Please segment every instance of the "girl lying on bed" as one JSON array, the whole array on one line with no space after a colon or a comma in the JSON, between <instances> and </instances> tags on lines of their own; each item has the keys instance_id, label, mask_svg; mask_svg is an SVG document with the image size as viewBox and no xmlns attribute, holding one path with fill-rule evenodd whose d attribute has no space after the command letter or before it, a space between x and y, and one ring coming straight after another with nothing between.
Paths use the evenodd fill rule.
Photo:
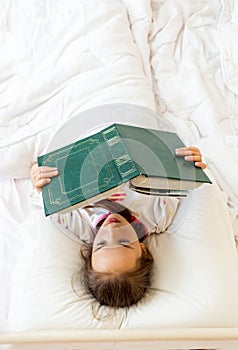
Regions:
<instances>
[{"instance_id":1,"label":"girl lying on bed","mask_svg":"<svg viewBox=\"0 0 238 350\"><path fill-rule=\"evenodd\" d=\"M117 308L122 307L127 307L138 302L145 294L150 285L151 272L153 264L153 258L146 245L146 237L151 233L160 233L166 230L171 223L178 207L179 199L170 197L149 196L137 193L127 188L125 192L117 194L107 199L99 201L92 206L88 206L82 209L78 209L66 214L53 214L51 218L55 223L66 235L76 237L84 242L81 247L81 254L83 265L82 274L86 289L100 304ZM40 167L33 163L30 173L33 185L40 191L43 186L49 183L51 178L58 175L57 169L48 167ZM185 160L194 162L195 166L205 169L206 165L202 161L202 157L199 149L194 147L176 149L176 156L184 156Z\"/></svg>"}]
</instances>

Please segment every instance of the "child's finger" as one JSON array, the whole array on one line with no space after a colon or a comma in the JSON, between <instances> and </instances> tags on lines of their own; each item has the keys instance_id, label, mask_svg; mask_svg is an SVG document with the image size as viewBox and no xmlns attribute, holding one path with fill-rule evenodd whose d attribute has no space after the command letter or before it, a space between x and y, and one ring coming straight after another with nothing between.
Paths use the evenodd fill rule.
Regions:
<instances>
[{"instance_id":1,"label":"child's finger","mask_svg":"<svg viewBox=\"0 0 238 350\"><path fill-rule=\"evenodd\" d=\"M53 177L58 175L58 170L57 168L43 167L38 168L40 169L40 173L41 177Z\"/></svg>"},{"instance_id":2,"label":"child's finger","mask_svg":"<svg viewBox=\"0 0 238 350\"><path fill-rule=\"evenodd\" d=\"M199 149L196 147L185 147L183 148L179 148L175 150L177 156L183 156L186 161L189 161L194 162L194 165L203 169L207 168L206 167L206 164L202 162L202 156Z\"/></svg>"},{"instance_id":3,"label":"child's finger","mask_svg":"<svg viewBox=\"0 0 238 350\"><path fill-rule=\"evenodd\" d=\"M32 172L34 173L38 173L45 174L53 172L58 171L58 169L53 167L52 167L43 166L39 167Z\"/></svg>"},{"instance_id":4,"label":"child's finger","mask_svg":"<svg viewBox=\"0 0 238 350\"><path fill-rule=\"evenodd\" d=\"M58 170L55 168L43 167L39 167L38 171L37 171L31 175L33 175L33 180L38 180L45 179L57 176L58 174Z\"/></svg>"},{"instance_id":5,"label":"child's finger","mask_svg":"<svg viewBox=\"0 0 238 350\"><path fill-rule=\"evenodd\" d=\"M38 191L41 191L42 187L48 184L48 182L49 184L51 180L48 178L49 179L45 178L43 179L41 179L34 182L34 186L36 187Z\"/></svg>"},{"instance_id":6,"label":"child's finger","mask_svg":"<svg viewBox=\"0 0 238 350\"><path fill-rule=\"evenodd\" d=\"M193 164L197 167L201 167L199 168L205 169L206 168L206 164L202 162L196 162Z\"/></svg>"},{"instance_id":7,"label":"child's finger","mask_svg":"<svg viewBox=\"0 0 238 350\"><path fill-rule=\"evenodd\" d=\"M180 156L193 155L201 155L200 150L198 148L194 147L186 147L184 148L179 148L175 150L176 154L176 155Z\"/></svg>"},{"instance_id":8,"label":"child's finger","mask_svg":"<svg viewBox=\"0 0 238 350\"><path fill-rule=\"evenodd\" d=\"M190 156L186 156L183 158L187 161L201 162L202 160L201 156L199 155L188 155Z\"/></svg>"},{"instance_id":9,"label":"child's finger","mask_svg":"<svg viewBox=\"0 0 238 350\"><path fill-rule=\"evenodd\" d=\"M37 163L34 163L31 168L31 173L34 174L38 172L48 172L53 171L58 169L55 167L42 166L38 166Z\"/></svg>"}]
</instances>

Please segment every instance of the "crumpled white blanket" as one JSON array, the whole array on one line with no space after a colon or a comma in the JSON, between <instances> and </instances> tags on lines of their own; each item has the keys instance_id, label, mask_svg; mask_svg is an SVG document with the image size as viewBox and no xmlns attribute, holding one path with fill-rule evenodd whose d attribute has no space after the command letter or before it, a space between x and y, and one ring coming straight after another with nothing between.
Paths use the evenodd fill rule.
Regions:
<instances>
[{"instance_id":1,"label":"crumpled white blanket","mask_svg":"<svg viewBox=\"0 0 238 350\"><path fill-rule=\"evenodd\" d=\"M187 145L199 145L209 169L227 200L227 205L234 228L234 234L238 233L238 185L237 181L238 167L238 54L238 6L236 0L135 0L71 0L46 1L30 0L13 2L9 0L1 0L0 5L0 143L0 177L8 180L2 180L0 208L1 246L8 249L1 250L0 260L4 262L0 276L7 286L1 290L6 306L9 272L13 265L13 253L17 252L16 226L33 210L30 204L24 204L30 190L29 169L37 156L45 151L50 137L68 119L89 108L108 103L131 103L157 110L158 114L172 123ZM6 309L0 315L6 315Z\"/></svg>"},{"instance_id":2,"label":"crumpled white blanket","mask_svg":"<svg viewBox=\"0 0 238 350\"><path fill-rule=\"evenodd\" d=\"M237 112L238 103L237 57L238 7L235 1L183 1L169 0L161 3L156 1L152 2L154 20L152 27L151 36L151 61L153 76L155 80L154 88L156 93L157 107L159 113L172 122L180 134L184 135L184 139L187 144L194 144L200 147L208 166L227 198L229 208L235 231L238 233L237 225L238 209L238 189L236 181L238 170L237 160L238 154L238 119Z\"/></svg>"},{"instance_id":3,"label":"crumpled white blanket","mask_svg":"<svg viewBox=\"0 0 238 350\"><path fill-rule=\"evenodd\" d=\"M29 167L29 161L33 162L39 154L45 150L49 136L60 125L69 118L88 108L107 103L120 102L137 104L154 109L154 97L149 79L145 73L142 60L143 50L139 51L130 29L129 18L125 6L119 1L109 1L103 2L90 0L88 1L73 1L69 3L64 1L49 5L47 1L40 4L36 1L31 2L30 6L26 9L23 3L8 7L6 1L4 34L7 39L1 41L1 52L5 52L4 58L0 60L0 70L5 73L2 78L2 94L0 102L0 139L1 143L0 154L3 164L0 172L0 176L28 177ZM135 34L138 43L138 35L135 29Z\"/></svg>"}]
</instances>

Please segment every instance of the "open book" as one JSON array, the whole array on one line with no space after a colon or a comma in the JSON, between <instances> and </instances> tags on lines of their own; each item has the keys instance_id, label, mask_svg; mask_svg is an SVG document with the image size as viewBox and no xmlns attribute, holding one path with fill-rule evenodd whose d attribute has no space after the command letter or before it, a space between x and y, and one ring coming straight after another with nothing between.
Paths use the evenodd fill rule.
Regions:
<instances>
[{"instance_id":1,"label":"open book","mask_svg":"<svg viewBox=\"0 0 238 350\"><path fill-rule=\"evenodd\" d=\"M185 196L188 190L192 190L203 183L212 183L203 170L194 166L193 162L187 162L181 157L175 156L175 148L186 147L176 133L151 129L147 129L123 124L112 124L112 125L90 136L39 157L37 165L57 167L60 175L52 179L50 183L42 188L45 212L46 216L66 209L68 211L74 208L89 205L100 199L107 197L111 194L120 191L122 187L128 184L132 190L142 193L156 195Z\"/></svg>"}]
</instances>

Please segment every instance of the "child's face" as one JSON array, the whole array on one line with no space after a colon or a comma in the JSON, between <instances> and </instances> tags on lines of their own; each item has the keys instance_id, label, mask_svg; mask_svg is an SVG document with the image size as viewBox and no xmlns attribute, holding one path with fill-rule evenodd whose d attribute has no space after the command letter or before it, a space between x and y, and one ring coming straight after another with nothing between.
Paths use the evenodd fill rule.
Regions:
<instances>
[{"instance_id":1,"label":"child's face","mask_svg":"<svg viewBox=\"0 0 238 350\"><path fill-rule=\"evenodd\" d=\"M101 272L120 273L132 270L136 267L136 263L142 252L142 244L139 242L135 231L125 218L115 212L114 214L109 215L100 228L94 240L92 256L92 268L96 271Z\"/></svg>"}]
</instances>

